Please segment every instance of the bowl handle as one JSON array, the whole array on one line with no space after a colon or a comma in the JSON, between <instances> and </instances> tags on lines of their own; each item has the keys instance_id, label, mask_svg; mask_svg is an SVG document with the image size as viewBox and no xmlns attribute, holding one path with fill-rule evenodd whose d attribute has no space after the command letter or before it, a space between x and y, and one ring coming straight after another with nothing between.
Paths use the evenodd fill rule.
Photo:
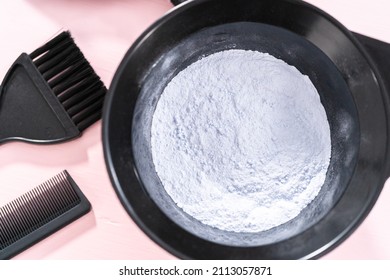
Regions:
<instances>
[{"instance_id":1,"label":"bowl handle","mask_svg":"<svg viewBox=\"0 0 390 280\"><path fill-rule=\"evenodd\" d=\"M390 112L390 62L387 60L390 56L390 44L356 33L353 33L354 35L360 42L365 48L368 54L371 58L376 67L379 72L379 76L377 77L382 83L385 88L383 89L385 90L384 101L387 108ZM390 177L390 164L389 162L386 172L385 176Z\"/></svg>"}]
</instances>

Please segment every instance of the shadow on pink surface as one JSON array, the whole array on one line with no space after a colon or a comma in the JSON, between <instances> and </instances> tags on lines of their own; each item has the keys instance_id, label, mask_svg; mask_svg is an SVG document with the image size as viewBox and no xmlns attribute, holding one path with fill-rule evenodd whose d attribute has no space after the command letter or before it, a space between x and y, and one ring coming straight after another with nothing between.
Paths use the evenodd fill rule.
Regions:
<instances>
[{"instance_id":1,"label":"shadow on pink surface","mask_svg":"<svg viewBox=\"0 0 390 280\"><path fill-rule=\"evenodd\" d=\"M43 259L50 255L55 257L57 250L62 250L66 248L68 244L72 242L79 243L83 240L82 236L92 229L96 227L95 215L92 209L92 211L65 227L54 234L41 241L37 244L22 253L22 259ZM15 255L14 259L18 259L19 257ZM84 255L81 251L79 255Z\"/></svg>"},{"instance_id":2,"label":"shadow on pink surface","mask_svg":"<svg viewBox=\"0 0 390 280\"><path fill-rule=\"evenodd\" d=\"M61 0L57 1L35 0L28 0L29 4L37 10L61 25L66 26L70 28L74 27L79 34L90 34L90 36L113 37L117 40L134 40L136 36L173 6L168 0L135 0L125 1L115 0L111 1L103 0L96 1L92 0L75 0L71 1Z\"/></svg>"},{"instance_id":3,"label":"shadow on pink surface","mask_svg":"<svg viewBox=\"0 0 390 280\"><path fill-rule=\"evenodd\" d=\"M111 1L101 0L97 1L89 0L76 0L68 1L64 0L56 1L34 0L28 0L29 4L40 13L51 19L65 29L70 30L76 41L86 56L108 87L114 73L120 61L128 49L138 36L152 23L160 17L173 6L168 0L135 0L125 1L115 0Z\"/></svg>"},{"instance_id":4,"label":"shadow on pink surface","mask_svg":"<svg viewBox=\"0 0 390 280\"><path fill-rule=\"evenodd\" d=\"M18 142L10 142L0 145L0 168L9 165L16 164L21 162L28 164L54 167L55 166L62 168L71 164L81 163L87 161L88 161L88 149L96 145L100 142L101 127L100 122L87 129L83 134L88 134L88 137L84 137L61 144L43 145Z\"/></svg>"}]
</instances>

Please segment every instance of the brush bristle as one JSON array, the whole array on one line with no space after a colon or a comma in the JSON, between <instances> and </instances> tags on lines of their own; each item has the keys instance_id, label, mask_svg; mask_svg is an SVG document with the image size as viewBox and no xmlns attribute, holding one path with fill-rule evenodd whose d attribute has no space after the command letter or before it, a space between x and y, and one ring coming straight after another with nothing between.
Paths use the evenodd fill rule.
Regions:
<instances>
[{"instance_id":1,"label":"brush bristle","mask_svg":"<svg viewBox=\"0 0 390 280\"><path fill-rule=\"evenodd\" d=\"M71 183L68 179L69 174L64 171L20 197L0 208L0 253L4 249L53 220L54 220L80 203L81 199L73 188Z\"/></svg>"},{"instance_id":2,"label":"brush bristle","mask_svg":"<svg viewBox=\"0 0 390 280\"><path fill-rule=\"evenodd\" d=\"M104 101L107 90L99 77L95 72L78 47L75 43L69 32L63 32L29 55L36 66L73 121L80 131L82 131L101 118L101 113Z\"/></svg>"}]
</instances>

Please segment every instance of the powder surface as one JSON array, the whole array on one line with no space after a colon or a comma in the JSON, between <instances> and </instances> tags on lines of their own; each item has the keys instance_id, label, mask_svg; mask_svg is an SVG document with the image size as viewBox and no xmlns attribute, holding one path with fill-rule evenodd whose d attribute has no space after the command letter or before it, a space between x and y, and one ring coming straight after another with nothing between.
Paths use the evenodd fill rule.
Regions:
<instances>
[{"instance_id":1,"label":"powder surface","mask_svg":"<svg viewBox=\"0 0 390 280\"><path fill-rule=\"evenodd\" d=\"M224 230L238 232L257 232L266 230L282 224L296 217L318 194L324 182L329 164L331 153L330 129L325 110L321 103L318 92L308 77L302 74L294 67L268 54L255 51L229 50L210 55L192 64L175 76L165 89L158 103L153 117L151 133L152 156L156 171L164 187L175 203L187 213L204 224Z\"/></svg>"}]
</instances>

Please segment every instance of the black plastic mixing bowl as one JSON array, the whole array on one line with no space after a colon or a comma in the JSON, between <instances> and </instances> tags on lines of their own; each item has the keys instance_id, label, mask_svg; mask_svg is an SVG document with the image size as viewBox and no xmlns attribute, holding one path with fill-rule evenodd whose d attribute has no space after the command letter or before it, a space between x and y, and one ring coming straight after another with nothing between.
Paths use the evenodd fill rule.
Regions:
<instances>
[{"instance_id":1,"label":"black plastic mixing bowl","mask_svg":"<svg viewBox=\"0 0 390 280\"><path fill-rule=\"evenodd\" d=\"M350 32L339 23L319 9L300 1L277 0L197 0L180 5L149 28L134 44L126 54L113 80L104 110L103 138L106 161L113 185L124 207L144 232L165 249L181 258L210 259L280 259L315 258L330 250L347 237L364 219L374 204L389 174L388 148L389 144L389 102L380 77L367 54ZM223 231L203 224L183 212L166 193L155 171L151 155L150 132L153 113L160 96L167 83L180 71L190 64L204 56L227 49L255 50L269 53L298 68L303 74L308 75L318 91L327 114L331 130L332 152L330 165L325 183L316 199L294 219L287 223L267 231L256 233L236 233Z\"/></svg>"}]
</instances>

